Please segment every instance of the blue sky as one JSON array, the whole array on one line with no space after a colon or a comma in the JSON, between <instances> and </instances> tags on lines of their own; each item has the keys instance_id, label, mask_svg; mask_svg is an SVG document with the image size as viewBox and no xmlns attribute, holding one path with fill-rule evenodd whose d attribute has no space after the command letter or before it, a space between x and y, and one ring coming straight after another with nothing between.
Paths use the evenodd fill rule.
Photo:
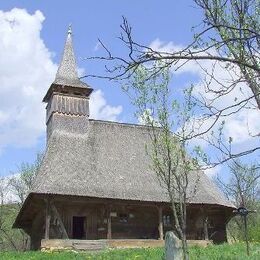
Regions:
<instances>
[{"instance_id":1,"label":"blue sky","mask_svg":"<svg viewBox=\"0 0 260 260\"><path fill-rule=\"evenodd\" d=\"M135 40L147 45L153 44L158 48L166 48L170 49L174 46L183 46L192 40L191 28L201 23L202 15L199 9L194 5L193 1L186 0L182 1L159 1L151 0L135 1L85 1L81 0L73 1L68 0L44 1L14 1L0 1L0 30L2 41L0 40L0 81L0 176L15 172L19 164L24 161L29 162L34 160L36 152L44 150L45 144L44 115L44 107L41 103L41 99L54 78L58 63L61 57L68 25L72 23L74 46L80 71L89 74L102 74L104 70L103 64L91 61L84 61L80 58L102 54L96 43L99 37L111 50L116 50L119 55L122 50L120 42L117 38L120 33L120 24L124 15L132 25ZM122 93L120 89L111 82L99 79L89 78L85 81L96 90L92 103L92 117L96 118L129 122L134 122L133 110L126 95ZM198 79L195 68L191 67L175 76L175 84L184 85ZM246 115L242 115L242 120Z\"/></svg>"}]
</instances>

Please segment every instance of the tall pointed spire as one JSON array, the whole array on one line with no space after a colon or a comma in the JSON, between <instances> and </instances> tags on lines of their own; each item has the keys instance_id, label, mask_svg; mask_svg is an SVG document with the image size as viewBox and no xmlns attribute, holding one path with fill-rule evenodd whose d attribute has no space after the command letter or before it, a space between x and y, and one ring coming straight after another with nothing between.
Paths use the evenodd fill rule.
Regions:
<instances>
[{"instance_id":1,"label":"tall pointed spire","mask_svg":"<svg viewBox=\"0 0 260 260\"><path fill-rule=\"evenodd\" d=\"M62 58L58 69L54 83L64 85L68 85L72 86L77 85L81 83L78 77L77 70L77 68L75 56L73 48L72 35L72 29L70 24L68 30L68 31Z\"/></svg>"},{"instance_id":2,"label":"tall pointed spire","mask_svg":"<svg viewBox=\"0 0 260 260\"><path fill-rule=\"evenodd\" d=\"M69 26L67 36L65 44L62 58L54 81L43 99L44 102L48 102L54 92L59 93L66 93L72 95L76 94L83 96L89 96L93 90L89 85L81 81L78 76L75 56L73 48L72 33L72 29L70 24Z\"/></svg>"}]
</instances>

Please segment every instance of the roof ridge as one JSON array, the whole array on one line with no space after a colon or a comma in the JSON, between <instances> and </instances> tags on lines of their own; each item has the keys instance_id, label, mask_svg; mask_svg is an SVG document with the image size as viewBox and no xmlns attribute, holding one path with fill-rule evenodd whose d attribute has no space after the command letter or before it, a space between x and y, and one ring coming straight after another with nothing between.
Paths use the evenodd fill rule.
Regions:
<instances>
[{"instance_id":1,"label":"roof ridge","mask_svg":"<svg viewBox=\"0 0 260 260\"><path fill-rule=\"evenodd\" d=\"M137 127L151 129L151 126L135 123L120 122L114 121L105 120L97 119L90 118L89 121L102 123L111 124L126 126L126 127L128 126L133 127ZM159 126L158 128L160 128Z\"/></svg>"}]
</instances>

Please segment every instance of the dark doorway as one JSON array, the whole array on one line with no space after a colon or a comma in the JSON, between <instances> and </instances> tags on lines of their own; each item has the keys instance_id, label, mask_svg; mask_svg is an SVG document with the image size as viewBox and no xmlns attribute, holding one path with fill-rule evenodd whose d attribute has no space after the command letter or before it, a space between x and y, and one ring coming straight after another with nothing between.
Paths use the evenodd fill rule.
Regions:
<instances>
[{"instance_id":1,"label":"dark doorway","mask_svg":"<svg viewBox=\"0 0 260 260\"><path fill-rule=\"evenodd\" d=\"M86 239L85 231L85 227L86 217L73 216L73 239Z\"/></svg>"}]
</instances>

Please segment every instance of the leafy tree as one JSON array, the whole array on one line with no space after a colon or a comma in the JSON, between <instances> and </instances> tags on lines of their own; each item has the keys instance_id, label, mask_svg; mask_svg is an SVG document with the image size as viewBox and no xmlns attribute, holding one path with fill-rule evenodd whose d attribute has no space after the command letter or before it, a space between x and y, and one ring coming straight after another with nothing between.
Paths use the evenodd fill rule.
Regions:
<instances>
[{"instance_id":1,"label":"leafy tree","mask_svg":"<svg viewBox=\"0 0 260 260\"><path fill-rule=\"evenodd\" d=\"M257 164L249 165L242 162L238 160L234 160L233 162L229 164L230 172L230 177L228 181L224 181L219 177L217 178L217 182L229 200L230 199L237 208L242 206L247 208L250 210L255 210L259 211L260 203L260 173L259 168ZM234 240L239 240L243 239L244 235L244 224L243 219L239 216L237 216L231 220L228 226L228 230L230 234ZM252 240L260 241L260 234L257 227L260 225L260 219L257 213L251 213L248 217L248 221L249 239Z\"/></svg>"},{"instance_id":2,"label":"leafy tree","mask_svg":"<svg viewBox=\"0 0 260 260\"><path fill-rule=\"evenodd\" d=\"M188 259L188 251L186 234L187 208L187 204L191 198L195 195L196 191L197 182L199 178L197 171L199 166L197 160L192 153L188 154L190 136L193 134L190 125L193 115L195 104L191 98L192 89L188 89L182 94L183 102L180 102L174 99L169 88L169 72L166 68L160 75L147 76L151 71L144 66L140 66L136 72L133 81L129 82L122 88L127 92L136 108L136 117L143 123L149 127L149 132L151 143L147 145L146 150L151 159L151 168L156 174L161 185L169 196L174 221L173 222L175 231L182 242L182 246L184 258ZM189 182L191 175L193 175L193 182Z\"/></svg>"},{"instance_id":3,"label":"leafy tree","mask_svg":"<svg viewBox=\"0 0 260 260\"><path fill-rule=\"evenodd\" d=\"M26 198L27 195L32 186L33 180L36 175L42 160L43 156L42 154L37 154L36 160L32 163L22 163L18 169L18 174L16 174L8 180L8 178L0 178L0 202L1 200L0 209L0 250L25 250L29 248L29 238L26 233L22 230L12 229L12 226L22 204ZM9 203L7 200L7 193L15 195L18 200L15 204L15 202Z\"/></svg>"},{"instance_id":4,"label":"leafy tree","mask_svg":"<svg viewBox=\"0 0 260 260\"><path fill-rule=\"evenodd\" d=\"M260 200L260 193L259 195L260 187L260 173L258 165L256 164L251 165L245 164L238 160L234 160L233 162L229 164L230 176L228 182L224 182L219 177L218 180L221 184L221 186L226 195L237 207L241 206L252 207L256 202Z\"/></svg>"},{"instance_id":5,"label":"leafy tree","mask_svg":"<svg viewBox=\"0 0 260 260\"><path fill-rule=\"evenodd\" d=\"M19 166L18 170L18 174L15 174L10 180L10 186L17 197L18 199L18 203L21 207L29 191L32 187L33 181L36 175L41 163L43 156L41 153L37 153L36 160L32 163L23 163Z\"/></svg>"}]
</instances>

